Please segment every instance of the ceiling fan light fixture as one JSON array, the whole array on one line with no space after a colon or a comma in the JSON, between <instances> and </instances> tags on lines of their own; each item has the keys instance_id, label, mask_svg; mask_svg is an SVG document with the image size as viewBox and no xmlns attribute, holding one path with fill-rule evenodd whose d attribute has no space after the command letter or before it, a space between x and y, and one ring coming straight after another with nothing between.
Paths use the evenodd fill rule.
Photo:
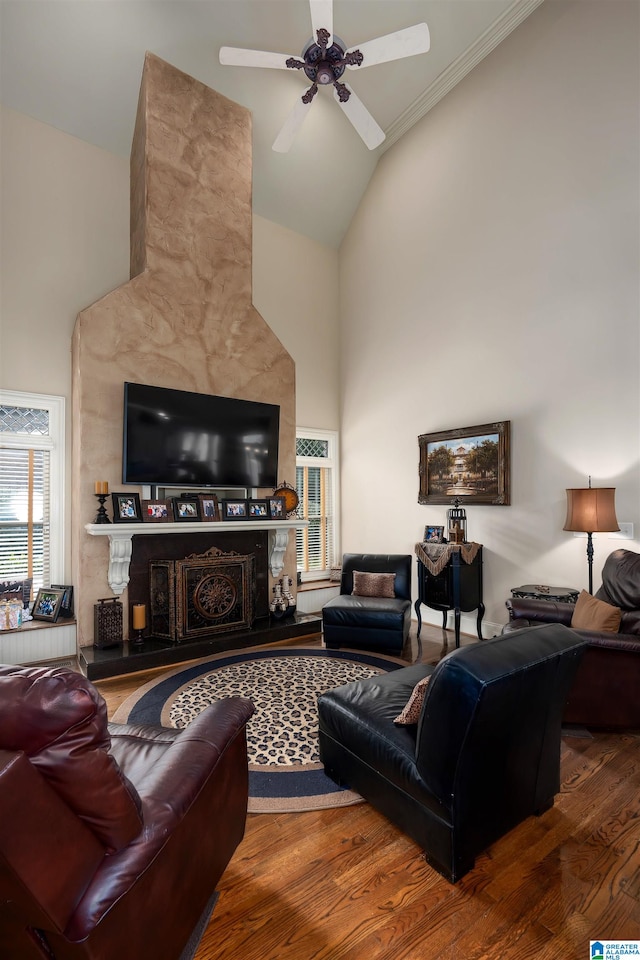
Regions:
<instances>
[{"instance_id":1,"label":"ceiling fan light fixture","mask_svg":"<svg viewBox=\"0 0 640 960\"><path fill-rule=\"evenodd\" d=\"M326 62L322 62L317 66L316 77L316 82L322 85L326 85L334 82L335 78L334 71L330 64Z\"/></svg>"},{"instance_id":2,"label":"ceiling fan light fixture","mask_svg":"<svg viewBox=\"0 0 640 960\"><path fill-rule=\"evenodd\" d=\"M354 69L428 52L430 45L429 29L426 23L417 24L350 48L338 37L333 34L333 0L309 0L314 37L305 44L300 58L266 52L223 47L220 51L220 62L229 65L265 67L302 70L311 84L303 96L298 98L281 131L272 146L276 152L287 152L306 115L307 110L318 90L318 85L325 86L333 85L335 99L367 147L372 151L384 141L385 135L365 106L345 82L339 82L347 67Z\"/></svg>"}]
</instances>

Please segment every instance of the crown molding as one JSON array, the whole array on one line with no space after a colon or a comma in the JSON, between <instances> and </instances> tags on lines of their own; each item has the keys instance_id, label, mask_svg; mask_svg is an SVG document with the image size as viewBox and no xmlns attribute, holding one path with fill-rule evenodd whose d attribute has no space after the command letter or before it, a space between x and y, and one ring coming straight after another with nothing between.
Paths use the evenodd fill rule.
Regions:
<instances>
[{"instance_id":1,"label":"crown molding","mask_svg":"<svg viewBox=\"0 0 640 960\"><path fill-rule=\"evenodd\" d=\"M379 150L380 154L384 152L398 140L423 117L455 86L545 0L516 0L513 4L465 51L444 71L425 90L386 130L386 138Z\"/></svg>"}]
</instances>

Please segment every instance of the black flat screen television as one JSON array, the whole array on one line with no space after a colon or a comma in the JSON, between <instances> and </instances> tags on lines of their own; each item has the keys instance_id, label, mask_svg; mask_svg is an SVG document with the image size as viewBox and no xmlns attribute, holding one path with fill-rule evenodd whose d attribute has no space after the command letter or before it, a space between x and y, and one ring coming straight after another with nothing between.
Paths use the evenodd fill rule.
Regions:
<instances>
[{"instance_id":1,"label":"black flat screen television","mask_svg":"<svg viewBox=\"0 0 640 960\"><path fill-rule=\"evenodd\" d=\"M168 487L277 487L279 420L279 405L202 394L128 382L124 386L123 483L146 484Z\"/></svg>"}]
</instances>

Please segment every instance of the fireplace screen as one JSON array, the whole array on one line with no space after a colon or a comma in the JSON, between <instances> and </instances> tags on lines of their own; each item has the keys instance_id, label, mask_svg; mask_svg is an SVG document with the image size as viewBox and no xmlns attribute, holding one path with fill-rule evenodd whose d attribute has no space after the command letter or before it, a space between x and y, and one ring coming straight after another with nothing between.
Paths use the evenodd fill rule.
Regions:
<instances>
[{"instance_id":1,"label":"fireplace screen","mask_svg":"<svg viewBox=\"0 0 640 960\"><path fill-rule=\"evenodd\" d=\"M218 633L251 629L255 618L255 556L220 551L215 547L205 553L178 560L150 560L150 588L151 632L153 636L179 642L206 637Z\"/></svg>"}]
</instances>

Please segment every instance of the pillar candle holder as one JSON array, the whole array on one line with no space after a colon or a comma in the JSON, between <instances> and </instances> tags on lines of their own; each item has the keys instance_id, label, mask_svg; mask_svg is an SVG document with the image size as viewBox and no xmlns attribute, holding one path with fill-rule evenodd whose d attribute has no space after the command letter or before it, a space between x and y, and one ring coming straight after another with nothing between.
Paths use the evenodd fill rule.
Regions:
<instances>
[{"instance_id":1,"label":"pillar candle holder","mask_svg":"<svg viewBox=\"0 0 640 960\"><path fill-rule=\"evenodd\" d=\"M134 604L132 610L132 628L133 634L132 643L137 646L144 642L143 634L146 627L146 606L143 604Z\"/></svg>"},{"instance_id":2,"label":"pillar candle holder","mask_svg":"<svg viewBox=\"0 0 640 960\"><path fill-rule=\"evenodd\" d=\"M94 523L98 524L111 523L106 511L104 504L108 497L108 494L94 494L99 502L99 505Z\"/></svg>"}]
</instances>

